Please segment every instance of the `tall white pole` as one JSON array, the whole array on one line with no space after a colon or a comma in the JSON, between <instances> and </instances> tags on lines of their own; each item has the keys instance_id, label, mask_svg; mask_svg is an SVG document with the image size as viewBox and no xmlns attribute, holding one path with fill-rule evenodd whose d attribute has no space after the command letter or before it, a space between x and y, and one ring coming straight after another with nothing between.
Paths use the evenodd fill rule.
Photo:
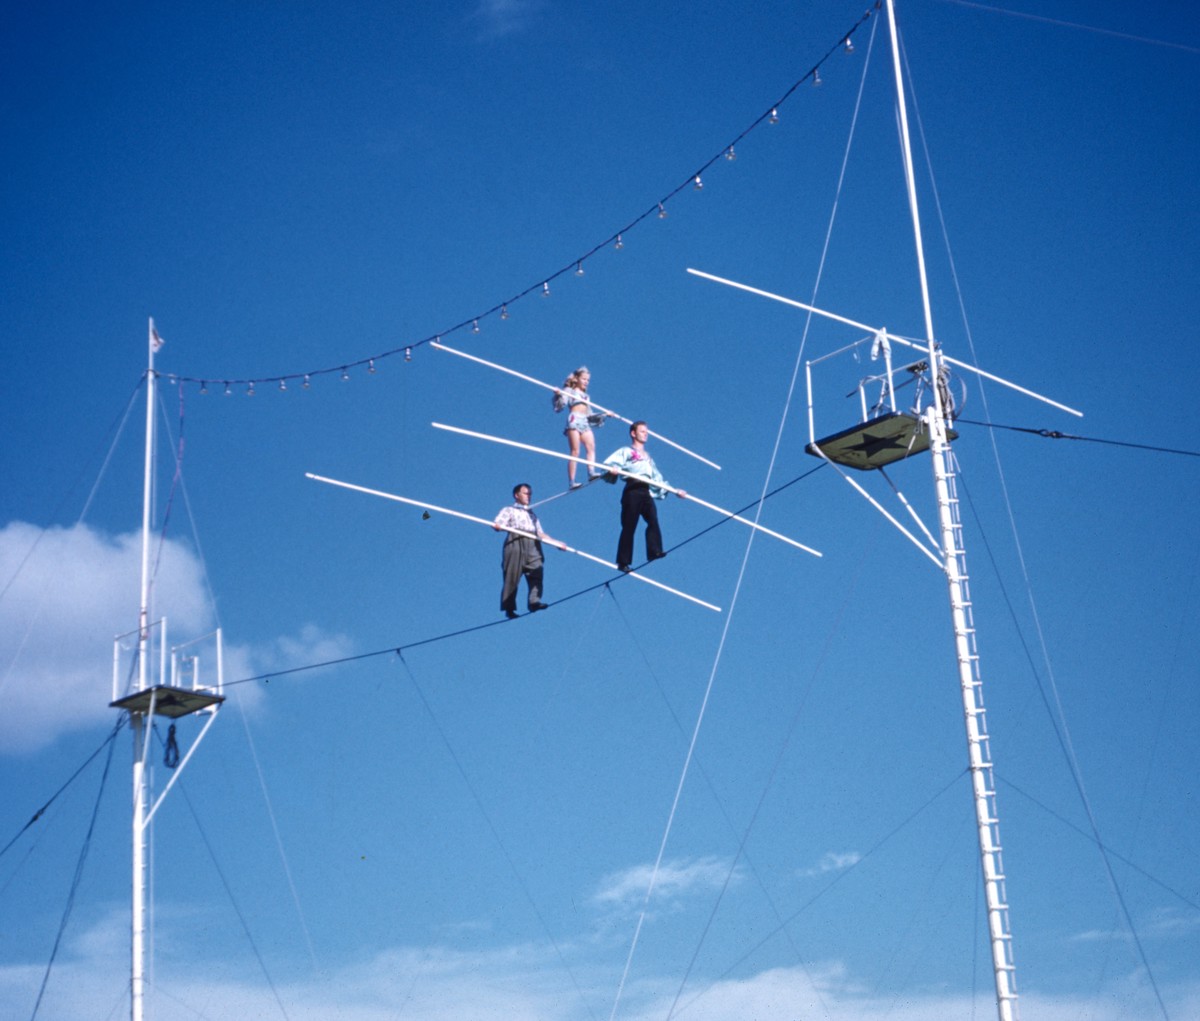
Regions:
<instances>
[{"instance_id":1,"label":"tall white pole","mask_svg":"<svg viewBox=\"0 0 1200 1021\"><path fill-rule=\"evenodd\" d=\"M145 713L131 710L130 716L133 738L133 779L131 918L131 1021L143 1021L144 1011L146 849L145 844L146 783L145 770L147 730ZM148 324L148 364L146 382L147 395L144 468L138 670L139 692L148 688L149 635L150 539L154 428L155 383L154 356L158 338L151 318Z\"/></svg>"},{"instance_id":2,"label":"tall white pole","mask_svg":"<svg viewBox=\"0 0 1200 1021\"><path fill-rule=\"evenodd\" d=\"M157 334L151 317L148 326L148 364L146 382L147 393L145 435L142 524L141 574L139 624L139 690L145 690L147 686L149 639L149 587L150 537L154 428L155 378L154 359Z\"/></svg>"},{"instance_id":3,"label":"tall white pole","mask_svg":"<svg viewBox=\"0 0 1200 1021\"><path fill-rule=\"evenodd\" d=\"M954 475L950 465L947 413L942 393L942 362L934 335L917 200L893 0L887 2L905 171L916 246L928 346L933 402L925 416L930 435L944 569L947 580L958 667L986 905L999 1021L1017 1021L1017 999L1011 932L1002 859L994 779L968 585L963 537Z\"/></svg>"},{"instance_id":4,"label":"tall white pole","mask_svg":"<svg viewBox=\"0 0 1200 1021\"><path fill-rule=\"evenodd\" d=\"M131 948L131 1021L143 1021L144 1009L145 915L145 832L146 790L144 769L146 736L145 714L132 710L130 717L133 736L133 782Z\"/></svg>"}]
</instances>

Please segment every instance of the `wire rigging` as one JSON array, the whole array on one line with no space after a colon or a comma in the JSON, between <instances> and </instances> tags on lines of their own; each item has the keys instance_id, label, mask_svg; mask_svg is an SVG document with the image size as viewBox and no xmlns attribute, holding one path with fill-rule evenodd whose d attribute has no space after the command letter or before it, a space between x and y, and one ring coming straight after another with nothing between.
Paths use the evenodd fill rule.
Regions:
<instances>
[{"instance_id":1,"label":"wire rigging","mask_svg":"<svg viewBox=\"0 0 1200 1021\"><path fill-rule=\"evenodd\" d=\"M760 812L779 772L794 735L799 728L801 719L809 697L853 602L855 589L862 572L874 553L876 539L861 546L859 559L852 573L853 583L848 586L845 597L838 609L834 621L826 632L825 641L815 660L802 695L798 701L776 757L767 773L759 799L755 805L740 841L737 858L746 857L745 848ZM785 921L776 910L771 898L767 896L779 927L774 932L782 931L801 965L807 969ZM717 897L688 967L688 974L698 957L708 930L720 904L721 897ZM689 975L685 973L667 1017L673 1017L684 990Z\"/></svg>"},{"instance_id":2,"label":"wire rigging","mask_svg":"<svg viewBox=\"0 0 1200 1021\"><path fill-rule=\"evenodd\" d=\"M733 861L689 962L667 1015L668 1020L673 1017L693 967L738 863L745 853L745 846L783 759L799 717L798 709L746 826ZM876 22L872 29L851 119L822 249L810 300L815 303L826 263L850 155L854 141L874 43ZM774 470L802 365L813 314L809 312L805 319L788 389L779 419L776 436L756 509L755 524L759 519ZM754 537L753 531L747 542L734 591L718 647L696 727L697 734L720 663L728 633L733 620Z\"/></svg>"},{"instance_id":3,"label":"wire rigging","mask_svg":"<svg viewBox=\"0 0 1200 1021\"><path fill-rule=\"evenodd\" d=\"M108 752L88 827L76 864L65 907L30 1018L34 1021L40 1008L54 964L61 946L62 940L72 912L95 830L100 807L110 770L115 744L113 739L120 725L117 725L107 741Z\"/></svg>"},{"instance_id":4,"label":"wire rigging","mask_svg":"<svg viewBox=\"0 0 1200 1021\"><path fill-rule=\"evenodd\" d=\"M174 468L160 527L150 580L152 588L156 583L163 553L166 543L175 496L181 486L184 450L184 426L185 422L184 407L185 392L183 386L178 387L178 434L175 447ZM162 415L166 420L166 407L162 404L160 395L160 408Z\"/></svg>"},{"instance_id":5,"label":"wire rigging","mask_svg":"<svg viewBox=\"0 0 1200 1021\"><path fill-rule=\"evenodd\" d=\"M281 1013L286 1020L289 1016L278 990L250 929L249 924L234 895L232 888L217 856L213 846L181 779L178 786L220 880L253 954Z\"/></svg>"},{"instance_id":6,"label":"wire rigging","mask_svg":"<svg viewBox=\"0 0 1200 1021\"><path fill-rule=\"evenodd\" d=\"M935 868L931 870L920 896L913 897L913 904L905 926L896 933L890 954L881 962L872 995L882 997L884 993L884 979L896 963L902 946L909 946L915 942L908 937L916 929L918 915L923 911L928 911L936 899L936 888L942 880L943 873L963 838L963 831L974 821L965 815L958 819L954 838L940 837L941 851ZM894 983L889 1010L896 1010L912 982L911 975L914 966L911 961L907 974L898 975ZM977 895L982 884L978 882L977 866L972 862L972 874L977 880L971 884ZM918 948L922 952L927 952L931 933L926 929L925 942ZM974 952L978 952L979 939L971 939ZM972 1008L976 1001L972 996Z\"/></svg>"},{"instance_id":7,"label":"wire rigging","mask_svg":"<svg viewBox=\"0 0 1200 1021\"><path fill-rule=\"evenodd\" d=\"M0 851L0 859L12 848L20 837L31 827L38 822L55 801L68 789L87 767L115 738L125 723L127 717L121 716L116 724L105 739L54 793L42 806L37 809L29 820L9 841Z\"/></svg>"},{"instance_id":8,"label":"wire rigging","mask_svg":"<svg viewBox=\"0 0 1200 1021\"><path fill-rule=\"evenodd\" d=\"M544 699L542 710L538 715L544 721L547 716L549 707L557 701L561 692L575 671L575 666L596 644L593 637L596 620L605 600L613 594L607 585L598 591L597 598L588 613L585 620L575 633L573 648L562 659L562 665L553 688ZM528 747L533 748L539 747L542 743L541 739L546 725L543 721L531 735L528 741Z\"/></svg>"},{"instance_id":9,"label":"wire rigging","mask_svg":"<svg viewBox=\"0 0 1200 1021\"><path fill-rule=\"evenodd\" d=\"M110 424L107 435L111 436L107 453L82 509L74 524L78 526L85 520L115 451L129 416L135 405L136 398L146 377L144 373L130 394L124 409ZM39 594L24 632L0 678L0 692L5 688L27 644L35 625L40 618L42 608L51 588L48 581ZM43 539L50 530L49 526L42 528L0 592L0 603L22 573ZM50 517L57 518L71 494L79 483L86 468L81 468L80 473L66 491ZM85 466L92 460L90 456L82 461Z\"/></svg>"},{"instance_id":10,"label":"wire rigging","mask_svg":"<svg viewBox=\"0 0 1200 1021\"><path fill-rule=\"evenodd\" d=\"M1193 909L1200 913L1200 903L1192 899L1186 894L1168 885L1127 857L1110 847L1103 845L1106 852L1141 875L1141 876ZM1092 836L1088 831L1077 825L1021 787L1005 777L998 777L1005 785L1052 817L1057 821L1086 839L1091 840Z\"/></svg>"},{"instance_id":11,"label":"wire rigging","mask_svg":"<svg viewBox=\"0 0 1200 1021\"><path fill-rule=\"evenodd\" d=\"M397 649L396 654L426 712L477 807L488 829L500 850L511 872L552 946L590 1017L596 1021L596 1016L586 998L581 987L558 942L554 937L548 925L499 832L484 805L482 799L467 773L455 749L433 710L401 650Z\"/></svg>"},{"instance_id":12,"label":"wire rigging","mask_svg":"<svg viewBox=\"0 0 1200 1021\"><path fill-rule=\"evenodd\" d=\"M164 427L176 452L173 480L160 534L159 548L155 564L155 575L165 542L171 509L176 489L182 497L192 536L202 568L202 575L211 613L220 628L220 618L216 599L203 555L199 533L194 517L183 471L185 408L185 388L181 382L178 386L178 437L171 430L171 422L164 405L160 405ZM274 837L277 850L312 966L315 970L319 968L314 945L276 819L273 805L245 714L239 703L239 713ZM175 726L171 724L164 762L171 768L170 758L178 762L178 749L172 756L171 747Z\"/></svg>"},{"instance_id":13,"label":"wire rigging","mask_svg":"<svg viewBox=\"0 0 1200 1021\"><path fill-rule=\"evenodd\" d=\"M1001 424L989 421L981 421L959 418L955 422L980 426L994 430L999 429L1026 433L1040 436L1044 438L1074 440L1142 450L1153 452L1195 457L1200 457L1200 451L1195 451L1117 440L1071 434L1045 428L1024 427Z\"/></svg>"},{"instance_id":14,"label":"wire rigging","mask_svg":"<svg viewBox=\"0 0 1200 1021\"><path fill-rule=\"evenodd\" d=\"M827 894L839 883L879 851L959 782L970 771L964 768L892 829L879 838L859 859L840 871L820 890L809 898L781 922L779 926L769 931L743 954L729 965L710 985L691 998L678 1013L686 1012L711 989L730 975L769 942L783 928L787 927Z\"/></svg>"},{"instance_id":15,"label":"wire rigging","mask_svg":"<svg viewBox=\"0 0 1200 1021\"><path fill-rule=\"evenodd\" d=\"M77 524L83 521L94 499L100 483L105 474L145 378L144 372L138 383L131 392L123 411L114 418L105 435L111 437L108 450L81 512L75 523ZM0 592L1 602L23 569L49 528L42 529ZM73 483L67 487L62 498L50 515L51 519L58 517L71 494L79 484L96 450L81 461L83 466Z\"/></svg>"},{"instance_id":16,"label":"wire rigging","mask_svg":"<svg viewBox=\"0 0 1200 1021\"><path fill-rule=\"evenodd\" d=\"M1028 12L1018 11L975 2L971 0L942 0L944 2L988 12L1036 21L1056 26L1076 29L1129 41L1176 49L1191 53L1200 53L1200 48L1177 42L1127 33L1044 16Z\"/></svg>"},{"instance_id":17,"label":"wire rigging","mask_svg":"<svg viewBox=\"0 0 1200 1021\"><path fill-rule=\"evenodd\" d=\"M984 536L984 543L1004 599L1017 630L1050 723L1064 757L1068 772L1089 822L1091 840L1098 849L1115 900L1122 915L1163 1017L1170 1018L1157 981L1112 866L1107 846L1103 841L1083 781L1082 773L1074 749L1039 617L1012 512L1009 505L1010 523L1041 654L1046 669L1049 693L1035 664L1005 587L960 466L951 451L955 469L980 534Z\"/></svg>"},{"instance_id":18,"label":"wire rigging","mask_svg":"<svg viewBox=\"0 0 1200 1021\"><path fill-rule=\"evenodd\" d=\"M631 640L641 657L644 666L654 683L680 736L686 740L687 735L682 723L646 653L644 648L618 601L614 595L613 602ZM739 834L712 779L701 760L697 759L696 766L731 835L736 839ZM744 848L744 837L742 855L768 905L776 923L782 924L783 919L778 906L756 866ZM811 980L807 965L789 930L784 927L783 932L795 959ZM828 1010L817 983L812 981L813 990L824 1009ZM703 942L703 935L693 958L693 963ZM681 990L687 979L685 974ZM734 874L731 868L729 878Z\"/></svg>"},{"instance_id":19,"label":"wire rigging","mask_svg":"<svg viewBox=\"0 0 1200 1021\"><path fill-rule=\"evenodd\" d=\"M244 708L239 701L238 713L252 758L275 841L291 897L314 971L319 969L315 948L294 879L266 782Z\"/></svg>"},{"instance_id":20,"label":"wire rigging","mask_svg":"<svg viewBox=\"0 0 1200 1021\"><path fill-rule=\"evenodd\" d=\"M1052 708L1040 674L1034 664L1018 623L1017 628L1050 721L1064 755L1069 772L1092 829L1092 838L1100 852L1109 883L1164 1018L1169 1016L1154 974L1114 873L1084 786L1082 774L1072 743L1029 574L994 432L990 434L994 461L999 478L1008 520L1048 682L1057 712ZM914 108L917 112L918 129L956 293L973 364L978 365L978 359L958 277L950 247L948 233L914 89ZM967 494L972 513L982 535L983 530L955 454L951 448L949 456ZM979 383L982 402L987 419L991 418L983 375ZM910 84L914 81L908 66L907 53L901 40L901 52ZM988 544L987 550L997 577L999 572ZM1015 624L1016 617L1005 591L1004 597Z\"/></svg>"}]
</instances>

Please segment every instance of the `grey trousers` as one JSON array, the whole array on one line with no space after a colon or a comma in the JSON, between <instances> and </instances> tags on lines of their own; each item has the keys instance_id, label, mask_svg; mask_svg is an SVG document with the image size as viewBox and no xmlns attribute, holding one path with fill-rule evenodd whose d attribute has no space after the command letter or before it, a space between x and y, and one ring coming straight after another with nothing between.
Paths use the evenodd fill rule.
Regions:
<instances>
[{"instance_id":1,"label":"grey trousers","mask_svg":"<svg viewBox=\"0 0 1200 1021\"><path fill-rule=\"evenodd\" d=\"M500 607L502 611L515 611L517 593L522 575L526 579L528 587L528 604L531 609L542 602L543 569L544 563L541 543L534 539L518 536L509 536L503 545L502 554L503 584Z\"/></svg>"}]
</instances>

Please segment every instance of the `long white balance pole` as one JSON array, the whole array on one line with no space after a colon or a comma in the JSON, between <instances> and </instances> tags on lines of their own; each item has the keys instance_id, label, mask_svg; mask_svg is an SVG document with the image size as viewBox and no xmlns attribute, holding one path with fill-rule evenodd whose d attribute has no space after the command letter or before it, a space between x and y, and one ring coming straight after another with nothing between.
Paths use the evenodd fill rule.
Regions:
<instances>
[{"instance_id":1,"label":"long white balance pole","mask_svg":"<svg viewBox=\"0 0 1200 1021\"><path fill-rule=\"evenodd\" d=\"M927 344L914 342L886 331L819 308L803 302L698 270L689 268L687 272L692 275L798 308L840 323L878 335L882 334L888 340L910 348L923 351L927 350ZM1085 417L1083 412L1049 398L969 364L942 354L939 348L938 355L939 360L970 372L1077 417Z\"/></svg>"},{"instance_id":2,"label":"long white balance pole","mask_svg":"<svg viewBox=\"0 0 1200 1021\"><path fill-rule=\"evenodd\" d=\"M484 525L493 529L494 522L476 516L390 493L306 472L306 477L313 480L383 498ZM716 612L721 612L721 608L636 572L628 572L629 576ZM616 571L616 565L584 551L566 545L562 550L592 561ZM517 535L537 539L536 535L517 529L500 529Z\"/></svg>"},{"instance_id":3,"label":"long white balance pole","mask_svg":"<svg viewBox=\"0 0 1200 1021\"><path fill-rule=\"evenodd\" d=\"M444 351L513 376L557 393L561 388L500 365L449 347L436 340L430 343L434 349ZM718 470L722 467L710 460L653 431L649 431L649 435L661 442ZM588 403L601 412L629 424L633 421L592 401L589 395Z\"/></svg>"},{"instance_id":4,"label":"long white balance pole","mask_svg":"<svg viewBox=\"0 0 1200 1021\"><path fill-rule=\"evenodd\" d=\"M565 454L483 433L433 422L432 427L566 460L571 460L599 470L637 480L646 481L642 477L625 472L603 463ZM704 507L820 558L823 554L790 538L720 507L695 497L689 492L686 498ZM654 483L655 487L682 496L682 491L664 483Z\"/></svg>"}]
</instances>

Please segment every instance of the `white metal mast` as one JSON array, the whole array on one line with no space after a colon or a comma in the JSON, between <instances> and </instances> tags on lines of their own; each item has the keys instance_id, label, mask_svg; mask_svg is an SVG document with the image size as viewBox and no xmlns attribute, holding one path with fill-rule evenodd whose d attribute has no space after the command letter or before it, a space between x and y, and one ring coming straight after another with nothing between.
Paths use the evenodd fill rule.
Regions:
<instances>
[{"instance_id":1,"label":"white metal mast","mask_svg":"<svg viewBox=\"0 0 1200 1021\"><path fill-rule=\"evenodd\" d=\"M198 656L190 653L180 659L179 650L172 650L170 665L170 685L163 683L167 676L165 619L152 623L150 612L150 539L154 457L155 351L162 343L151 319L148 326L147 404L143 496L140 606L137 634L137 690L121 692L119 672L121 643L133 634L117 636L114 646L113 700L109 705L129 713L133 739L132 785L131 980L131 1021L143 1021L145 1009L146 912L146 847L148 827L163 800L213 722L218 708L223 701L223 658L221 629L217 628L210 636L187 643L179 649L213 638L215 646L215 685L200 685ZM208 714L207 721L174 774L152 805L148 805L148 722L157 714L175 718L202 712ZM159 631L159 663L152 665L154 629ZM186 688L174 684L182 673L189 673L191 684Z\"/></svg>"},{"instance_id":2,"label":"white metal mast","mask_svg":"<svg viewBox=\"0 0 1200 1021\"><path fill-rule=\"evenodd\" d=\"M131 1021L143 1021L144 1011L146 839L146 713L131 710L130 719L133 736L132 882L131 913ZM144 463L140 600L138 642L138 692L146 691L150 648L149 617L149 576L151 505L154 440L154 409L156 386L154 359L157 342L157 335L152 317L148 322L148 355L146 385L147 396Z\"/></svg>"},{"instance_id":3,"label":"white metal mast","mask_svg":"<svg viewBox=\"0 0 1200 1021\"><path fill-rule=\"evenodd\" d=\"M887 4L905 169L923 302L933 400L926 412L938 510L943 565L947 580L955 641L986 904L999 1021L1017 1021L1017 999L1012 940L1002 856L994 776L971 609L959 506L947 435L948 409L944 406L942 390L942 359L934 335L916 192L893 0L887 0Z\"/></svg>"}]
</instances>

